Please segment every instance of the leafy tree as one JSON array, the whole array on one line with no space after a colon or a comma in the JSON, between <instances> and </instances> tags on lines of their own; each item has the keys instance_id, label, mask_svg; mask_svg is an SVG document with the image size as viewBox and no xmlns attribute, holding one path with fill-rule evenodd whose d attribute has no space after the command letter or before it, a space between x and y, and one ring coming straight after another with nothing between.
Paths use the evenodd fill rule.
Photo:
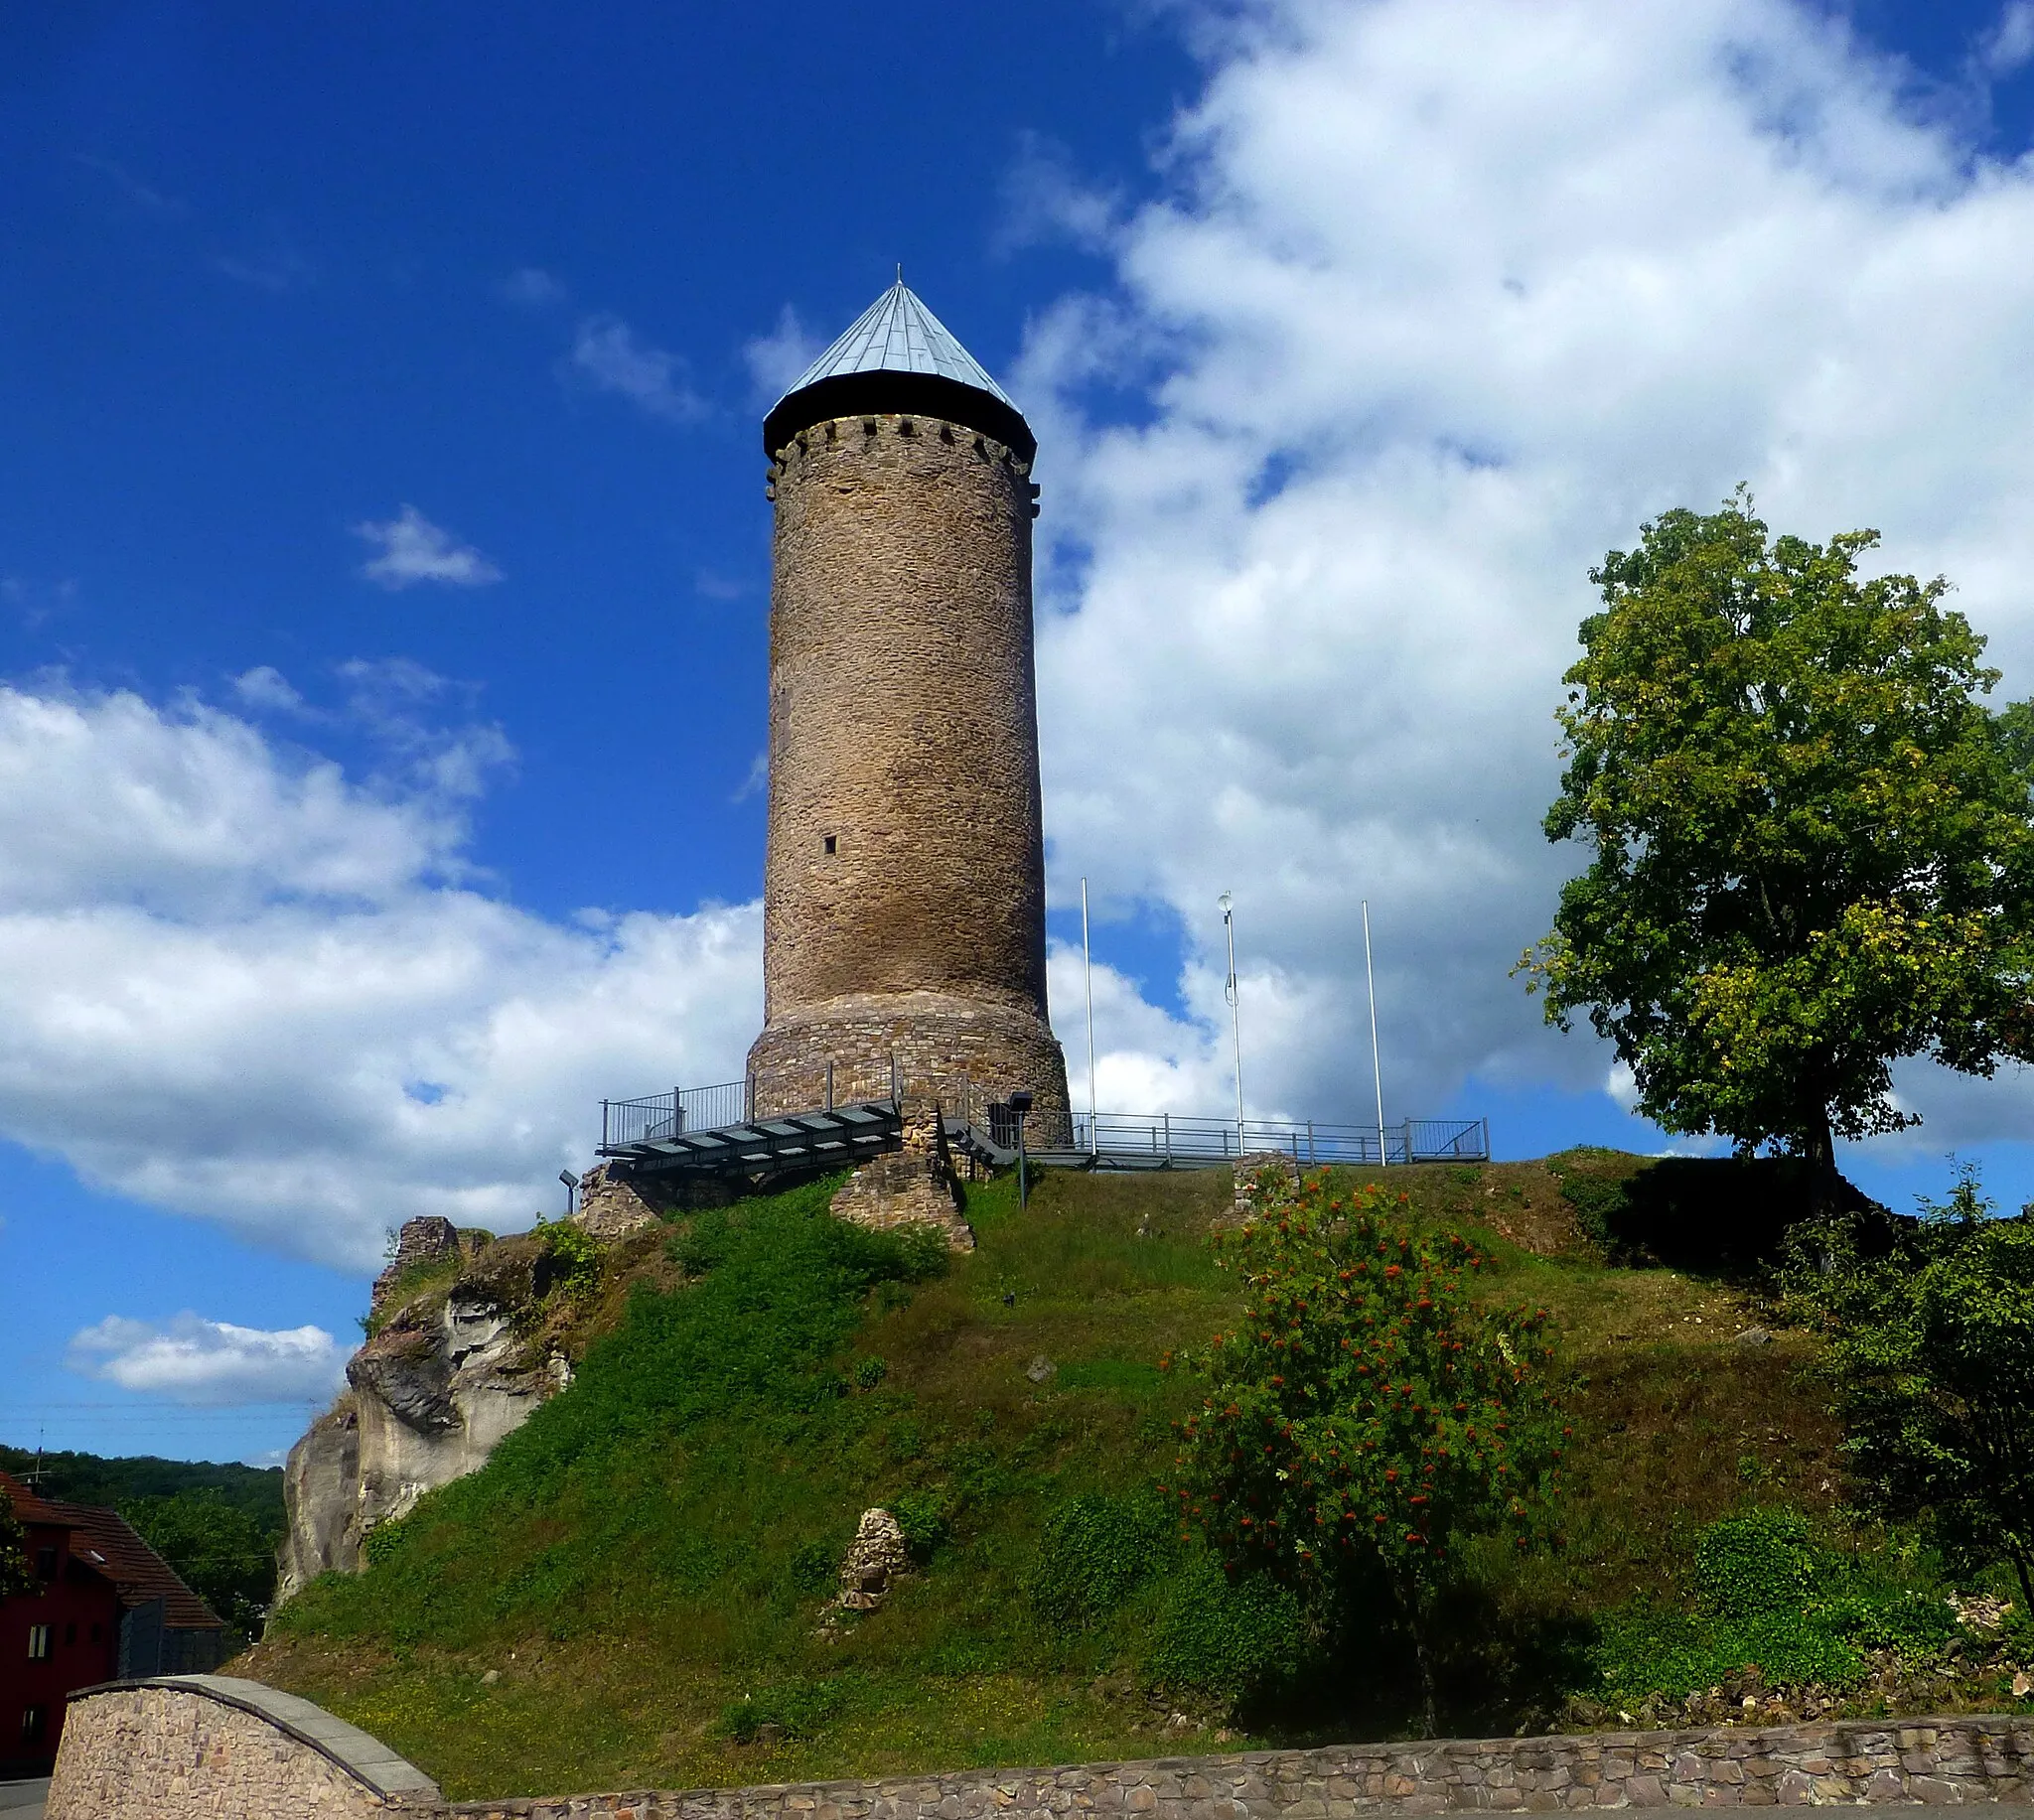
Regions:
<instances>
[{"instance_id":1,"label":"leafy tree","mask_svg":"<svg viewBox=\"0 0 2034 1820\"><path fill-rule=\"evenodd\" d=\"M1994 716L1981 701L1999 675L1979 662L1984 640L1941 602L1948 584L1896 575L1861 581L1856 562L1879 541L1874 531L1840 533L1823 546L1769 533L1742 490L1713 515L1671 510L1591 573L1605 606L1580 629L1586 654L1565 674L1568 768L1544 825L1549 839L1588 842L1595 860L1564 887L1552 932L1521 961L1560 1028L1580 1009L1634 1073L1642 1111L1671 1131L1724 1133L1746 1151L1774 1142L1807 1158L1833 1184L1833 1139L1894 1130L1915 1120L1890 1097L1890 1063L1923 1052L1956 1069L1989 1075L1999 1058L2034 1055L2034 844L2027 781L2034 718L2024 706Z\"/></svg>"},{"instance_id":2,"label":"leafy tree","mask_svg":"<svg viewBox=\"0 0 2034 1820\"><path fill-rule=\"evenodd\" d=\"M1945 1542L1971 1558L2009 1561L2020 1583L2025 1610L2034 1611L2034 1208L2008 1219L1992 1218L1973 1170L1964 1170L1948 1203L1924 1202L1921 1221L1835 1219L1798 1234L1791 1291L1830 1335L1825 1358L1847 1434L1844 1446L1865 1500L1888 1516L1926 1519Z\"/></svg>"},{"instance_id":3,"label":"leafy tree","mask_svg":"<svg viewBox=\"0 0 2034 1820\"><path fill-rule=\"evenodd\" d=\"M0 1492L0 1600L39 1591L41 1584L28 1558L25 1531L8 1497Z\"/></svg>"},{"instance_id":4,"label":"leafy tree","mask_svg":"<svg viewBox=\"0 0 2034 1820\"><path fill-rule=\"evenodd\" d=\"M275 1581L274 1536L262 1529L245 1511L226 1501L217 1489L207 1488L169 1496L138 1498L122 1506L121 1514L227 1625L248 1633L257 1631L273 1595Z\"/></svg>"},{"instance_id":5,"label":"leafy tree","mask_svg":"<svg viewBox=\"0 0 2034 1820\"><path fill-rule=\"evenodd\" d=\"M1235 1232L1215 1234L1221 1264L1240 1277L1246 1302L1239 1326L1178 1361L1207 1380L1201 1409L1180 1426L1180 1483L1172 1488L1183 1524L1198 1525L1232 1576L1262 1574L1289 1588L1323 1630L1343 1626L1384 1593L1394 1605L1416 1652L1429 1733L1434 1725L1433 1683L1426 1642L1433 1592L1448 1570L1448 1551L1469 1536L1510 1532L1523 1549L1555 1490L1561 1448L1545 1380L1550 1351L1544 1311L1487 1309L1473 1299L1471 1286L1488 1261L1461 1235L1420 1236L1382 1215L1379 1189L1331 1196L1317 1178Z\"/></svg>"}]
</instances>

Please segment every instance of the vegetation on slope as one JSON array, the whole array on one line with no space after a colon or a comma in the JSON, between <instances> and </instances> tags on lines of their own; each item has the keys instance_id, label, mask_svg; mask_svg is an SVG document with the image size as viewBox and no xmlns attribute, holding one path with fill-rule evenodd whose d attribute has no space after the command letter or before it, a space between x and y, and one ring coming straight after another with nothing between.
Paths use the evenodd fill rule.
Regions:
<instances>
[{"instance_id":1,"label":"vegetation on slope","mask_svg":"<svg viewBox=\"0 0 2034 1820\"><path fill-rule=\"evenodd\" d=\"M319 1581L279 1615L246 1670L328 1704L425 1764L456 1796L763 1781L986 1762L1041 1762L1417 1730L1418 1679L1388 1626L1324 1660L1275 1587L1230 1580L1159 1502L1196 1388L1157 1363L1232 1323L1239 1302L1205 1239L1230 1199L1226 1173L1133 1179L1049 1174L1020 1217L1008 1181L970 1196L979 1249L954 1261L830 1219L827 1183L687 1219L571 1289L578 1377L473 1476L443 1489L373 1540L367 1573ZM1574 1721L1574 1703L1680 1700L1739 1650L1743 1619L1715 1572L1717 1521L1777 1509L1784 1546L1851 1561L1850 1605L1823 1625L1855 1658L1826 1657L1827 1698L1877 1698L1871 1610L1942 1596L1933 1562L1896 1538L1845 1526L1827 1400L1804 1381L1816 1342L1785 1328L1760 1344L1736 1337L1767 1312L1744 1266L1693 1251L1695 1176L1655 1195L1637 1159L1578 1152L1541 1164L1391 1171L1412 1224L1468 1232L1489 1257L1492 1298L1550 1310L1564 1418L1574 1429L1561 1550L1475 1554L1437 1596L1433 1668L1442 1730L1471 1735ZM877 1503L896 1511L921 1565L877 1612L821 1621L860 1512ZM1772 1178L1713 1166L1710 1230L1726 1203Z\"/></svg>"}]
</instances>

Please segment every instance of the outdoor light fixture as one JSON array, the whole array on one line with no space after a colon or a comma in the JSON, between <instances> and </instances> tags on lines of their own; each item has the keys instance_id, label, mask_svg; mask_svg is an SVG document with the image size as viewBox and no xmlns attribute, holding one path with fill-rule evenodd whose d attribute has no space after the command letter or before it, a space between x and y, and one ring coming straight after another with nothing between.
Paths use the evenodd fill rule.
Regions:
<instances>
[{"instance_id":1,"label":"outdoor light fixture","mask_svg":"<svg viewBox=\"0 0 2034 1820\"><path fill-rule=\"evenodd\" d=\"M570 1217L574 1209L573 1204L574 1192L580 1186L582 1179L568 1170L561 1170L558 1179L567 1189L567 1198L566 1217Z\"/></svg>"}]
</instances>

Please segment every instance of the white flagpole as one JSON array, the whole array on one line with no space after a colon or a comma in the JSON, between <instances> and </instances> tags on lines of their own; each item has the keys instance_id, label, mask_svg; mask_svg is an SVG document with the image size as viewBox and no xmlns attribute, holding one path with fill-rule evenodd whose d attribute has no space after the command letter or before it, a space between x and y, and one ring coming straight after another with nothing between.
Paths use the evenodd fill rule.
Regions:
<instances>
[{"instance_id":1,"label":"white flagpole","mask_svg":"<svg viewBox=\"0 0 2034 1820\"><path fill-rule=\"evenodd\" d=\"M1247 1149L1240 1050L1239 1022L1239 990L1235 967L1233 916L1233 895L1225 891L1219 901L1223 910L1228 947L1229 972L1226 987L1226 995L1232 1010L1239 1156Z\"/></svg>"},{"instance_id":2,"label":"white flagpole","mask_svg":"<svg viewBox=\"0 0 2034 1820\"><path fill-rule=\"evenodd\" d=\"M1381 1168L1388 1165L1384 1134L1384 1123L1374 971L1372 960L1372 945L1368 902L1364 899L1362 908L1374 1065L1374 1076Z\"/></svg>"},{"instance_id":3,"label":"white flagpole","mask_svg":"<svg viewBox=\"0 0 2034 1820\"><path fill-rule=\"evenodd\" d=\"M1085 876L1081 881L1084 956L1087 1008L1088 1075L1090 1106L1090 1155L1097 1154L1095 1073L1091 972L1091 958L1090 944L1088 882Z\"/></svg>"}]
</instances>

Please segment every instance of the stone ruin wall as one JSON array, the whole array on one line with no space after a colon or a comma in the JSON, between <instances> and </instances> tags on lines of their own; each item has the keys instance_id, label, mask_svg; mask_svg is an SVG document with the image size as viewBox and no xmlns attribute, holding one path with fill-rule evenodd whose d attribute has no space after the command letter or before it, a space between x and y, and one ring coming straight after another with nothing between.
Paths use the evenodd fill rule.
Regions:
<instances>
[{"instance_id":1,"label":"stone ruin wall","mask_svg":"<svg viewBox=\"0 0 2034 1820\"><path fill-rule=\"evenodd\" d=\"M940 420L892 414L843 418L811 426L780 452L772 471L776 517L771 642L770 821L766 865L766 1029L750 1055L762 1113L817 1104L825 1064L886 1071L891 1051L916 1080L966 1074L1000 1090L1029 1085L1043 1105L1066 1107L1065 1065L1045 1021L1044 872L1032 639L1030 523L1034 493L1027 464L994 440Z\"/></svg>"}]
</instances>

